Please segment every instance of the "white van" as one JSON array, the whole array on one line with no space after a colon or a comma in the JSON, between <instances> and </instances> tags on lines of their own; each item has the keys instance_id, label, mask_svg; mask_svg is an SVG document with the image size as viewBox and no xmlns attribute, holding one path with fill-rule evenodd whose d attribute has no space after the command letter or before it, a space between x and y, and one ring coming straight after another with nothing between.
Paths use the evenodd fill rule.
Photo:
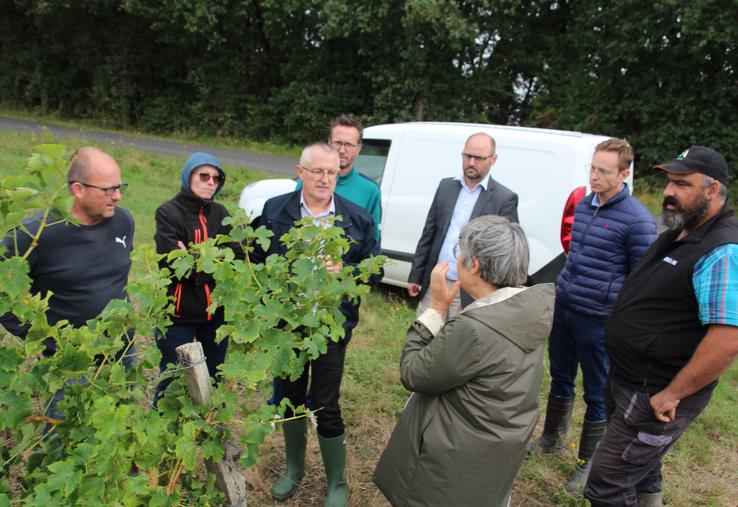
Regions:
<instances>
[{"instance_id":1,"label":"white van","mask_svg":"<svg viewBox=\"0 0 738 507\"><path fill-rule=\"evenodd\" d=\"M519 195L518 215L529 242L530 250L529 272L533 281L537 283L555 280L566 259L561 239L567 232L561 228L571 225L575 206L588 189L588 171L595 146L608 137L572 132L519 127L435 122L417 122L374 126L364 129L362 150L354 167L380 185L382 201L381 245L383 254L391 260L385 267L384 283L406 287L412 259L437 187L442 178L462 175L461 153L467 137L478 132L484 132L496 139L498 159L489 174ZM248 186L242 192L239 205L253 217L260 214L267 198L295 190L294 180L263 180ZM632 187L632 170L628 183Z\"/></svg>"}]
</instances>

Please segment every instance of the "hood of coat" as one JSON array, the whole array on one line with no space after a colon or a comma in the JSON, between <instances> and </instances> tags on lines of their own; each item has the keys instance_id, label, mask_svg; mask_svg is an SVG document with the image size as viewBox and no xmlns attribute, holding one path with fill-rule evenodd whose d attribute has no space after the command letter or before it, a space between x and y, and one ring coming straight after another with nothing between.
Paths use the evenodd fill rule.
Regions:
<instances>
[{"instance_id":1,"label":"hood of coat","mask_svg":"<svg viewBox=\"0 0 738 507\"><path fill-rule=\"evenodd\" d=\"M181 172L181 188L188 191L191 191L190 184L190 180L192 172L199 167L204 165L208 165L216 168L220 174L221 179L213 195L213 199L218 194L224 185L225 181L225 174L221 166L219 159L212 155L202 152L195 152L187 160L184 165Z\"/></svg>"},{"instance_id":2,"label":"hood of coat","mask_svg":"<svg viewBox=\"0 0 738 507\"><path fill-rule=\"evenodd\" d=\"M503 301L464 312L464 314L484 324L503 336L526 353L532 352L544 343L549 336L553 319L554 295L554 283L536 285L526 289Z\"/></svg>"}]
</instances>

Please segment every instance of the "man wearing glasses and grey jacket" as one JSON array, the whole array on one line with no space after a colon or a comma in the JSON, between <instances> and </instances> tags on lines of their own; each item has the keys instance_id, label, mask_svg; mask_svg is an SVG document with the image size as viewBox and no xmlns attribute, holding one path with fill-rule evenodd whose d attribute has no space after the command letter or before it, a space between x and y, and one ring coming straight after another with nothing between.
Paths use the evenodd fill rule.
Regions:
<instances>
[{"instance_id":1,"label":"man wearing glasses and grey jacket","mask_svg":"<svg viewBox=\"0 0 738 507\"><path fill-rule=\"evenodd\" d=\"M429 286L431 273L435 265L442 262L448 262L451 267L446 275L449 286L454 284L458 277L455 268L456 263L453 251L458 239L461 228L474 218L486 215L500 215L513 222L518 222L517 208L519 196L489 176L490 170L497 160L496 145L495 140L486 133L475 133L467 139L462 154L462 174L456 177L441 180L428 213L423 231L415 252L408 281L408 292L411 297L421 297L418 307L418 315L428 308L430 301ZM472 300L463 290L448 309L448 317L458 314L463 307Z\"/></svg>"}]
</instances>

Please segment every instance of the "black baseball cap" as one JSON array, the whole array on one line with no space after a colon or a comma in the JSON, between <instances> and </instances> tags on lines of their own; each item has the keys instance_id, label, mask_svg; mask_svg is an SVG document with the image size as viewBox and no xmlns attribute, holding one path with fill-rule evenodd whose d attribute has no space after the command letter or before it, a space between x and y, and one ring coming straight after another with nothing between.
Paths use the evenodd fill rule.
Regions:
<instances>
[{"instance_id":1,"label":"black baseball cap","mask_svg":"<svg viewBox=\"0 0 738 507\"><path fill-rule=\"evenodd\" d=\"M711 177L727 186L729 179L729 172L727 163L725 157L713 149L705 146L693 145L682 153L674 160L670 162L655 165L653 169L659 169L674 173L686 174L698 172Z\"/></svg>"}]
</instances>

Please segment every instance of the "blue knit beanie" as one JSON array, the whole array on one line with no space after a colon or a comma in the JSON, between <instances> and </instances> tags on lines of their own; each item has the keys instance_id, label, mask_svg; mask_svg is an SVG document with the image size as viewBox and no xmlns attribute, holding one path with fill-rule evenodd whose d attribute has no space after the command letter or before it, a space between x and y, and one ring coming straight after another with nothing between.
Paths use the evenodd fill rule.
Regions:
<instances>
[{"instance_id":1,"label":"blue knit beanie","mask_svg":"<svg viewBox=\"0 0 738 507\"><path fill-rule=\"evenodd\" d=\"M201 152L196 152L189 157L182 168L181 177L181 187L186 190L191 191L190 184L191 173L197 168L204 165L208 165L217 169L221 176L220 181L213 195L213 199L217 195L224 185L225 179L225 174L221 167L220 161L215 156Z\"/></svg>"}]
</instances>

